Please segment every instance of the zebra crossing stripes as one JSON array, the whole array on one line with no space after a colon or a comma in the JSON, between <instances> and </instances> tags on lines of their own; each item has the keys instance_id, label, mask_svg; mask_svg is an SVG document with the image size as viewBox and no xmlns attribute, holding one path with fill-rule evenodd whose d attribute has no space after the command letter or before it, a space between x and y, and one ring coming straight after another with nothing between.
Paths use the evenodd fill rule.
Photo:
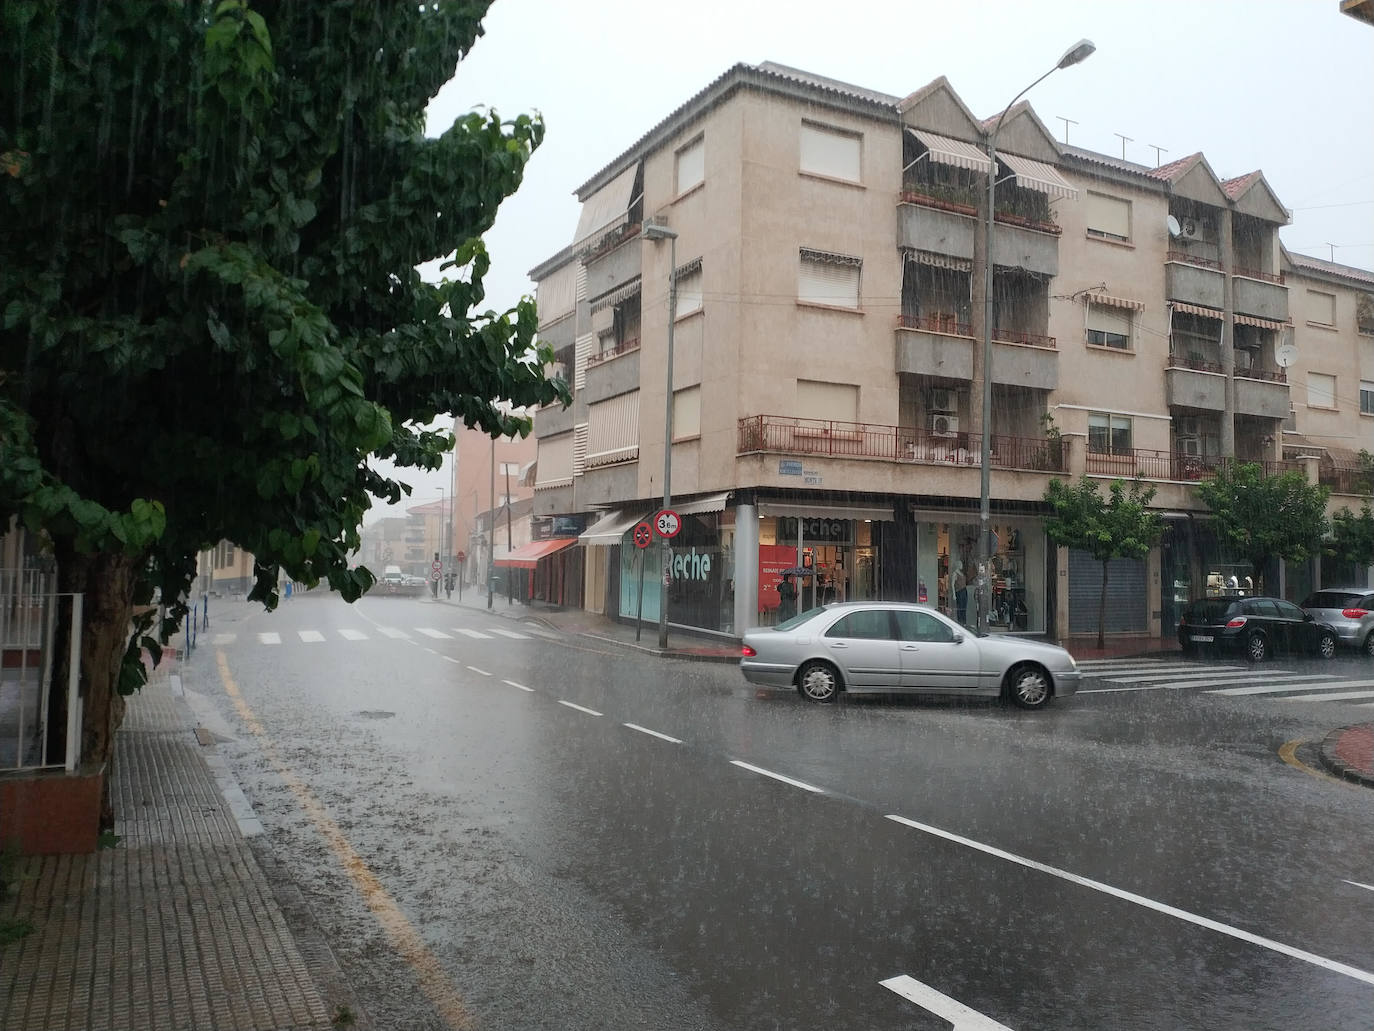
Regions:
<instances>
[{"instance_id":1,"label":"zebra crossing stripes","mask_svg":"<svg viewBox=\"0 0 1374 1031\"><path fill-rule=\"evenodd\" d=\"M276 645L281 643L281 636L275 632L261 632L257 635L260 643L267 645Z\"/></svg>"},{"instance_id":2,"label":"zebra crossing stripes","mask_svg":"<svg viewBox=\"0 0 1374 1031\"><path fill-rule=\"evenodd\" d=\"M528 635L521 633L504 629L494 628L492 632L511 639L522 640L529 640Z\"/></svg>"},{"instance_id":3,"label":"zebra crossing stripes","mask_svg":"<svg viewBox=\"0 0 1374 1031\"><path fill-rule=\"evenodd\" d=\"M378 627L379 632L385 636L392 639L410 639L410 635L404 631L396 628L388 627Z\"/></svg>"},{"instance_id":4,"label":"zebra crossing stripes","mask_svg":"<svg viewBox=\"0 0 1374 1031\"><path fill-rule=\"evenodd\" d=\"M415 628L418 633L434 639L451 640L451 635L437 629L428 627L418 627Z\"/></svg>"},{"instance_id":5,"label":"zebra crossing stripes","mask_svg":"<svg viewBox=\"0 0 1374 1031\"><path fill-rule=\"evenodd\" d=\"M1246 687L1232 688L1208 692L1228 696L1246 696L1281 693L1302 689L1307 689L1309 685L1294 685L1290 683L1264 683ZM1374 688L1374 680L1344 680L1340 681L1330 681L1316 685L1311 685L1314 689L1319 687L1323 691L1356 687ZM1313 677L1308 679L1326 679Z\"/></svg>"},{"instance_id":6,"label":"zebra crossing stripes","mask_svg":"<svg viewBox=\"0 0 1374 1031\"><path fill-rule=\"evenodd\" d=\"M1165 658L1083 660L1076 664L1087 679L1112 686L1084 686L1078 694L1115 693L1156 690L1195 690L1199 693L1233 697L1271 697L1275 701L1352 702L1374 708L1374 679L1341 679L1334 673L1301 674L1282 668L1224 665Z\"/></svg>"},{"instance_id":7,"label":"zebra crossing stripes","mask_svg":"<svg viewBox=\"0 0 1374 1031\"><path fill-rule=\"evenodd\" d=\"M368 640L368 634L358 630L345 628L337 631L345 640L354 641Z\"/></svg>"},{"instance_id":8,"label":"zebra crossing stripes","mask_svg":"<svg viewBox=\"0 0 1374 1031\"><path fill-rule=\"evenodd\" d=\"M298 635L303 643L320 643L325 640L324 635L318 631L310 630L300 630Z\"/></svg>"},{"instance_id":9,"label":"zebra crossing stripes","mask_svg":"<svg viewBox=\"0 0 1374 1031\"><path fill-rule=\"evenodd\" d=\"M490 635L476 630L465 628L455 628L455 632L476 639L480 639L487 640L491 639Z\"/></svg>"},{"instance_id":10,"label":"zebra crossing stripes","mask_svg":"<svg viewBox=\"0 0 1374 1031\"><path fill-rule=\"evenodd\" d=\"M245 636L261 645L281 645L284 638L310 644L327 643L337 637L349 642L363 642L371 640L374 634L390 640L413 640L414 635L437 640L452 640L456 637L487 641L497 638L522 641L529 641L532 633L542 637L558 636L532 627L524 627L525 632L496 628L477 629L464 627L441 629L430 627L416 627L405 629L394 627L378 626L371 633L357 628L336 628L329 630L304 629L291 631L262 631ZM210 637L210 643L216 646L233 645L241 636L233 632L219 632Z\"/></svg>"}]
</instances>

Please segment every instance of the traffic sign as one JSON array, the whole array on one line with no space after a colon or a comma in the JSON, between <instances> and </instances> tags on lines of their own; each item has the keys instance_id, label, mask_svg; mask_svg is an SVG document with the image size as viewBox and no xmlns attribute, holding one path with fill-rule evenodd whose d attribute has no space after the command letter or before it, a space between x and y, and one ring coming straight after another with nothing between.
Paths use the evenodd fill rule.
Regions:
<instances>
[{"instance_id":1,"label":"traffic sign","mask_svg":"<svg viewBox=\"0 0 1374 1031\"><path fill-rule=\"evenodd\" d=\"M681 521L679 515L671 509L664 509L659 512L655 519L655 527L660 537L671 538L677 535L681 528Z\"/></svg>"},{"instance_id":2,"label":"traffic sign","mask_svg":"<svg viewBox=\"0 0 1374 1031\"><path fill-rule=\"evenodd\" d=\"M466 561L466 552L462 550L457 552L456 558L459 563Z\"/></svg>"},{"instance_id":3,"label":"traffic sign","mask_svg":"<svg viewBox=\"0 0 1374 1031\"><path fill-rule=\"evenodd\" d=\"M442 562L438 560L432 561L431 567L432 571L436 573L440 572L442 569Z\"/></svg>"},{"instance_id":4,"label":"traffic sign","mask_svg":"<svg viewBox=\"0 0 1374 1031\"><path fill-rule=\"evenodd\" d=\"M441 577L441 572L437 569L435 569L431 572L430 579L433 582L438 582Z\"/></svg>"},{"instance_id":5,"label":"traffic sign","mask_svg":"<svg viewBox=\"0 0 1374 1031\"><path fill-rule=\"evenodd\" d=\"M633 533L633 539L637 548L643 549L648 547L652 540L652 530L649 523L645 522L641 522L635 526Z\"/></svg>"}]
</instances>

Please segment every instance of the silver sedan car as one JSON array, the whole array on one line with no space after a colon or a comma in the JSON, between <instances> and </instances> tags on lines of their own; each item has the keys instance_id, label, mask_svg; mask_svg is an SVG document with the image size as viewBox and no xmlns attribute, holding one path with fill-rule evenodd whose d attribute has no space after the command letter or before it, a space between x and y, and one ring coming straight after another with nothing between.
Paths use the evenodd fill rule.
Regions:
<instances>
[{"instance_id":1,"label":"silver sedan car","mask_svg":"<svg viewBox=\"0 0 1374 1031\"><path fill-rule=\"evenodd\" d=\"M897 602L849 602L809 610L775 626L748 630L743 637L741 669L747 681L765 686L796 689L811 702L832 702L839 692L906 692L1005 697L1024 709L1039 709L1054 697L1068 697L1077 691L1080 674L1071 655L1058 646L1011 636L979 636L928 606Z\"/></svg>"}]
</instances>

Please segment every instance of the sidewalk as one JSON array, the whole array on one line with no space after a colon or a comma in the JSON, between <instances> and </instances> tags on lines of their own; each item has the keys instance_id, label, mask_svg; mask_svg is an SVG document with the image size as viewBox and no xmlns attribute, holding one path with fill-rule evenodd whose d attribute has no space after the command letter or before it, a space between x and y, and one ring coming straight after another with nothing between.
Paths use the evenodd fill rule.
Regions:
<instances>
[{"instance_id":1,"label":"sidewalk","mask_svg":"<svg viewBox=\"0 0 1374 1031\"><path fill-rule=\"evenodd\" d=\"M332 1027L330 1010L245 835L263 831L214 748L198 744L195 719L180 692L179 678L159 671L142 692L131 697L124 724L118 732L111 788L119 843L89 856L42 857L21 861L10 898L0 899L0 917L27 921L34 928L27 936L0 949L0 1028L10 1031L157 1031L168 1029L232 1028L247 1031L323 1031ZM324 967L334 962L311 948L312 966Z\"/></svg>"}]
</instances>

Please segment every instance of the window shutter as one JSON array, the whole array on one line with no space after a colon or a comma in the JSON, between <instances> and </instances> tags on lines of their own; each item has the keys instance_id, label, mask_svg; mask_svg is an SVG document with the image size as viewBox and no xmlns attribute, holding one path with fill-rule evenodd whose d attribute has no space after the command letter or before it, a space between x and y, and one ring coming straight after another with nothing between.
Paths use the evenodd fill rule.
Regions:
<instances>
[{"instance_id":1,"label":"window shutter","mask_svg":"<svg viewBox=\"0 0 1374 1031\"><path fill-rule=\"evenodd\" d=\"M1309 372L1307 379L1308 392L1307 403L1312 406L1328 408L1336 408L1336 377L1331 375Z\"/></svg>"},{"instance_id":2,"label":"window shutter","mask_svg":"<svg viewBox=\"0 0 1374 1031\"><path fill-rule=\"evenodd\" d=\"M860 267L856 264L841 264L803 256L800 265L798 288L799 301L849 308L859 308L859 291Z\"/></svg>"},{"instance_id":3,"label":"window shutter","mask_svg":"<svg viewBox=\"0 0 1374 1031\"><path fill-rule=\"evenodd\" d=\"M704 180L704 138L699 138L677 152L676 159L677 194L682 194Z\"/></svg>"},{"instance_id":4,"label":"window shutter","mask_svg":"<svg viewBox=\"0 0 1374 1031\"><path fill-rule=\"evenodd\" d=\"M588 359L595 350L597 343L597 338L595 332L576 338L574 362L575 366L573 388L575 392L584 389Z\"/></svg>"},{"instance_id":5,"label":"window shutter","mask_svg":"<svg viewBox=\"0 0 1374 1031\"><path fill-rule=\"evenodd\" d=\"M591 467L637 458L639 449L639 392L636 390L593 404L589 408L588 434L586 464Z\"/></svg>"},{"instance_id":6,"label":"window shutter","mask_svg":"<svg viewBox=\"0 0 1374 1031\"><path fill-rule=\"evenodd\" d=\"M701 391L700 384L674 392L673 436L674 440L698 436L700 432L700 409Z\"/></svg>"},{"instance_id":7,"label":"window shutter","mask_svg":"<svg viewBox=\"0 0 1374 1031\"><path fill-rule=\"evenodd\" d=\"M1087 329L1095 331L1120 334L1130 338L1131 330L1131 314L1129 309L1117 308L1094 304L1089 307L1087 319Z\"/></svg>"},{"instance_id":8,"label":"window shutter","mask_svg":"<svg viewBox=\"0 0 1374 1031\"><path fill-rule=\"evenodd\" d=\"M823 420L854 423L858 421L858 386L806 380L797 380L798 409L794 414L800 418L810 418Z\"/></svg>"},{"instance_id":9,"label":"window shutter","mask_svg":"<svg viewBox=\"0 0 1374 1031\"><path fill-rule=\"evenodd\" d=\"M571 485L573 474L573 451L574 433L566 433L551 437L538 439L536 482L536 489Z\"/></svg>"},{"instance_id":10,"label":"window shutter","mask_svg":"<svg viewBox=\"0 0 1374 1031\"><path fill-rule=\"evenodd\" d=\"M861 181L861 137L804 123L801 128L800 167L802 171L858 183Z\"/></svg>"},{"instance_id":11,"label":"window shutter","mask_svg":"<svg viewBox=\"0 0 1374 1031\"><path fill-rule=\"evenodd\" d=\"M702 274L698 266L694 271L679 275L677 281L676 317L681 317L701 309L703 305Z\"/></svg>"},{"instance_id":12,"label":"window shutter","mask_svg":"<svg viewBox=\"0 0 1374 1031\"><path fill-rule=\"evenodd\" d=\"M1130 239L1131 229L1131 205L1129 201L1090 192L1086 194L1087 216L1087 228L1091 231L1095 231L1124 239Z\"/></svg>"},{"instance_id":13,"label":"window shutter","mask_svg":"<svg viewBox=\"0 0 1374 1031\"><path fill-rule=\"evenodd\" d=\"M574 425L573 432L572 457L572 475L575 477L583 475L586 467L588 440L588 423Z\"/></svg>"}]
</instances>

